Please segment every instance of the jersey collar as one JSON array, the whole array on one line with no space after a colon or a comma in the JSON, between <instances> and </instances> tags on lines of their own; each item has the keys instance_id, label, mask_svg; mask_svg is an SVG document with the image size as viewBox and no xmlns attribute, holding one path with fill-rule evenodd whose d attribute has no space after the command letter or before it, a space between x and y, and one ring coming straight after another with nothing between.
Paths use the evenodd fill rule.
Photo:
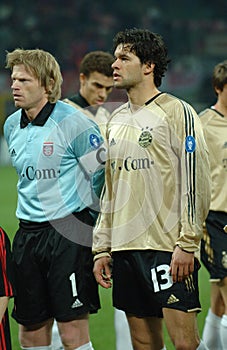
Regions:
<instances>
[{"instance_id":1,"label":"jersey collar","mask_svg":"<svg viewBox=\"0 0 227 350\"><path fill-rule=\"evenodd\" d=\"M39 126L43 126L46 122L53 110L56 104L52 104L49 102L46 103L46 104L39 113L33 121L31 123L27 116L24 109L22 109L21 114L20 127L23 128L24 128L30 123L33 125Z\"/></svg>"},{"instance_id":2,"label":"jersey collar","mask_svg":"<svg viewBox=\"0 0 227 350\"><path fill-rule=\"evenodd\" d=\"M80 107L84 108L89 107L89 105L86 99L79 93L77 93L77 94L70 98L70 100L79 105Z\"/></svg>"},{"instance_id":3,"label":"jersey collar","mask_svg":"<svg viewBox=\"0 0 227 350\"><path fill-rule=\"evenodd\" d=\"M164 93L162 92L160 92L147 101L145 103L146 107L148 105L159 96Z\"/></svg>"},{"instance_id":4,"label":"jersey collar","mask_svg":"<svg viewBox=\"0 0 227 350\"><path fill-rule=\"evenodd\" d=\"M211 106L210 109L214 111L218 114L223 118L224 118L224 115L220 112L213 107L215 106Z\"/></svg>"},{"instance_id":5,"label":"jersey collar","mask_svg":"<svg viewBox=\"0 0 227 350\"><path fill-rule=\"evenodd\" d=\"M69 100L70 100L75 103L79 105L80 107L85 109L87 110L95 116L97 112L97 105L96 107L89 105L89 104L85 98L80 94L80 92L77 93L77 94L69 98Z\"/></svg>"}]
</instances>

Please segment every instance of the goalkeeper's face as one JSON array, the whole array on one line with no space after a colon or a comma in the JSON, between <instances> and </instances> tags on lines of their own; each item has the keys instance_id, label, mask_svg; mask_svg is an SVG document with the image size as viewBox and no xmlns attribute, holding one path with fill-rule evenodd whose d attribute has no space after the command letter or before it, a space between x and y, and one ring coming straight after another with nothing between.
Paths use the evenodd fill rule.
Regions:
<instances>
[{"instance_id":1,"label":"goalkeeper's face","mask_svg":"<svg viewBox=\"0 0 227 350\"><path fill-rule=\"evenodd\" d=\"M15 104L16 107L23 108L26 112L29 118L29 119L33 119L42 108L46 104L48 100L48 94L45 87L41 86L39 79L32 74L32 72L27 69L23 64L17 64L19 65L14 65L11 76L12 82L11 87Z\"/></svg>"}]
</instances>

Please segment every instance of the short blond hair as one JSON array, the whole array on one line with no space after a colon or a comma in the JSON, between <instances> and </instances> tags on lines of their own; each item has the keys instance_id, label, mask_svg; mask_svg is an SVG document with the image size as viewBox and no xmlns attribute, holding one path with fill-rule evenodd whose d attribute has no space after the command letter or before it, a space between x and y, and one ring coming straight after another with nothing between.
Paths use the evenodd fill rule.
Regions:
<instances>
[{"instance_id":1,"label":"short blond hair","mask_svg":"<svg viewBox=\"0 0 227 350\"><path fill-rule=\"evenodd\" d=\"M18 48L11 52L7 52L6 59L6 68L13 70L14 65L24 65L26 69L33 74L47 90L48 94L48 101L51 103L55 103L61 96L61 87L63 80L59 65L55 58L48 52L40 49L35 49L27 50Z\"/></svg>"}]
</instances>

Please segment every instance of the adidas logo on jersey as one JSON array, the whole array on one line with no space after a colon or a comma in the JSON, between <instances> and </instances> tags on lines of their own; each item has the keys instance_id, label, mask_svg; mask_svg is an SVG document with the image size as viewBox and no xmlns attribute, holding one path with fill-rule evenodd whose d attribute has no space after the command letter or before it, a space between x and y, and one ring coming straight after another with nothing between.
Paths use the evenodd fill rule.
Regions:
<instances>
[{"instance_id":1,"label":"adidas logo on jersey","mask_svg":"<svg viewBox=\"0 0 227 350\"><path fill-rule=\"evenodd\" d=\"M15 157L17 155L15 149L12 149L11 154L10 152L11 157Z\"/></svg>"},{"instance_id":2,"label":"adidas logo on jersey","mask_svg":"<svg viewBox=\"0 0 227 350\"><path fill-rule=\"evenodd\" d=\"M84 305L83 304L78 298L77 298L72 305L71 308L76 308Z\"/></svg>"},{"instance_id":3,"label":"adidas logo on jersey","mask_svg":"<svg viewBox=\"0 0 227 350\"><path fill-rule=\"evenodd\" d=\"M171 304L175 303L179 301L178 297L177 299L172 293L168 299L167 304Z\"/></svg>"},{"instance_id":4,"label":"adidas logo on jersey","mask_svg":"<svg viewBox=\"0 0 227 350\"><path fill-rule=\"evenodd\" d=\"M116 142L114 138L112 138L112 140L110 142L109 146L117 145L116 144Z\"/></svg>"}]
</instances>

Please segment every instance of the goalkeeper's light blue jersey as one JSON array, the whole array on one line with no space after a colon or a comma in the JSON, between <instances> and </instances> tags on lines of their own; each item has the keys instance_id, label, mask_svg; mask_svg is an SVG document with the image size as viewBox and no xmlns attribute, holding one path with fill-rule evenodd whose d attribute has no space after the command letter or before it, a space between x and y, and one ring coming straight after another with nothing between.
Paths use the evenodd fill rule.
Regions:
<instances>
[{"instance_id":1,"label":"goalkeeper's light blue jersey","mask_svg":"<svg viewBox=\"0 0 227 350\"><path fill-rule=\"evenodd\" d=\"M4 127L4 133L8 146L13 166L15 167L19 177L17 186L18 192L18 202L16 212L17 218L25 220L39 222L62 218L73 212L77 212L87 208L98 210L99 197L104 181L104 171L103 167L105 150L99 128L93 121L89 119L80 111L59 100L53 107L49 102L32 122L23 123L23 113L25 118L25 113L20 109L7 118Z\"/></svg>"}]
</instances>

